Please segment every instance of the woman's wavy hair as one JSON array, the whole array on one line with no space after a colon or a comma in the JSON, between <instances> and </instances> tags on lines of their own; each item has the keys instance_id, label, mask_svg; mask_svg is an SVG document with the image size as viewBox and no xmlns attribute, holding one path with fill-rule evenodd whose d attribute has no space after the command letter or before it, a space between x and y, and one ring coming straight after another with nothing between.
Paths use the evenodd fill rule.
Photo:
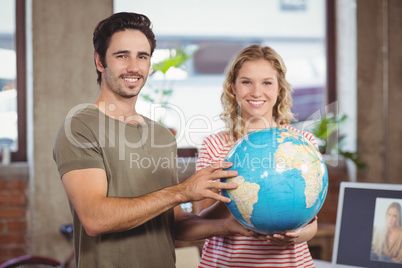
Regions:
<instances>
[{"instance_id":1,"label":"woman's wavy hair","mask_svg":"<svg viewBox=\"0 0 402 268\"><path fill-rule=\"evenodd\" d=\"M221 114L220 117L225 123L230 132L231 137L236 140L243 136L246 132L245 126L246 122L242 119L239 106L232 90L232 83L235 83L239 71L246 61L266 60L271 63L273 67L277 72L277 77L280 91L279 92L277 101L273 108L273 116L275 121L278 125L289 124L294 118L294 116L290 109L292 105L292 90L291 86L286 79L286 72L287 70L283 60L277 52L268 46L252 45L240 51L232 60L226 68L225 72L226 76L223 85L223 92L221 96L221 102L224 110Z\"/></svg>"},{"instance_id":2,"label":"woman's wavy hair","mask_svg":"<svg viewBox=\"0 0 402 268\"><path fill-rule=\"evenodd\" d=\"M107 49L108 49L112 35L117 32L123 31L127 29L139 30L145 35L148 40L150 44L151 50L151 57L156 47L156 41L155 36L152 30L152 26L151 22L147 16L141 14L126 12L119 12L121 13L116 13L98 23L93 33L93 42L95 53L98 53L103 67L106 67L105 57ZM101 72L97 71L98 77L97 82L100 86L101 80Z\"/></svg>"},{"instance_id":3,"label":"woman's wavy hair","mask_svg":"<svg viewBox=\"0 0 402 268\"><path fill-rule=\"evenodd\" d=\"M387 210L387 212L392 208L396 209L398 212L399 213L398 218L398 227L401 228L402 226L402 211L400 203L396 202L394 202L390 204Z\"/></svg>"}]
</instances>

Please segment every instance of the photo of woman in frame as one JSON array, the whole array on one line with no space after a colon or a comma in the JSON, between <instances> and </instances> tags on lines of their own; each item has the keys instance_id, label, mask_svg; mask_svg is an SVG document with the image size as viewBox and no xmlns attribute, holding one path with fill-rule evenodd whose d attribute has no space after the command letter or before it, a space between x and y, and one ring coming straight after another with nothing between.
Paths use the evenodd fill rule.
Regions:
<instances>
[{"instance_id":1,"label":"photo of woman in frame","mask_svg":"<svg viewBox=\"0 0 402 268\"><path fill-rule=\"evenodd\" d=\"M402 215L401 211L402 203L402 199L378 198L376 200L373 229L372 247L370 260L394 263L402 263Z\"/></svg>"}]
</instances>

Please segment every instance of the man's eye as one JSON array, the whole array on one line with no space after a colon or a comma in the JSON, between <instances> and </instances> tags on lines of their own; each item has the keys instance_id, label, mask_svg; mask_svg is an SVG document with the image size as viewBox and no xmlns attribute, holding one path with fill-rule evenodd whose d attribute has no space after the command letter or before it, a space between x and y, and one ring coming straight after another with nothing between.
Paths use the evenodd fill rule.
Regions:
<instances>
[{"instance_id":1,"label":"man's eye","mask_svg":"<svg viewBox=\"0 0 402 268\"><path fill-rule=\"evenodd\" d=\"M117 58L126 58L126 55L118 55Z\"/></svg>"}]
</instances>

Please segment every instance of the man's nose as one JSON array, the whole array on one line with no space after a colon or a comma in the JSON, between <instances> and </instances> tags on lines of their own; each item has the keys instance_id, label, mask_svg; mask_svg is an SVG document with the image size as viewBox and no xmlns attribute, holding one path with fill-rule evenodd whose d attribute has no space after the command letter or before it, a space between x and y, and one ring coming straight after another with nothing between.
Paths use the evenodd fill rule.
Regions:
<instances>
[{"instance_id":1,"label":"man's nose","mask_svg":"<svg viewBox=\"0 0 402 268\"><path fill-rule=\"evenodd\" d=\"M128 62L127 68L127 72L137 72L139 70L139 66L138 61L136 58L130 58Z\"/></svg>"}]
</instances>

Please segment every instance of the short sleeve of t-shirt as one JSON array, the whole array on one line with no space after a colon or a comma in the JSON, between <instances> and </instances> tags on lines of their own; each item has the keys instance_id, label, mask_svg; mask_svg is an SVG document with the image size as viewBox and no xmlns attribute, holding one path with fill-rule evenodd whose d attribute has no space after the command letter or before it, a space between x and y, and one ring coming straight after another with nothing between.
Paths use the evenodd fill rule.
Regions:
<instances>
[{"instance_id":1,"label":"short sleeve of t-shirt","mask_svg":"<svg viewBox=\"0 0 402 268\"><path fill-rule=\"evenodd\" d=\"M102 152L95 135L86 125L74 116L73 118L67 118L64 123L60 126L55 140L53 152L53 157L57 165L60 176L62 176L69 171L90 168L98 168L105 169L102 156Z\"/></svg>"}]
</instances>

